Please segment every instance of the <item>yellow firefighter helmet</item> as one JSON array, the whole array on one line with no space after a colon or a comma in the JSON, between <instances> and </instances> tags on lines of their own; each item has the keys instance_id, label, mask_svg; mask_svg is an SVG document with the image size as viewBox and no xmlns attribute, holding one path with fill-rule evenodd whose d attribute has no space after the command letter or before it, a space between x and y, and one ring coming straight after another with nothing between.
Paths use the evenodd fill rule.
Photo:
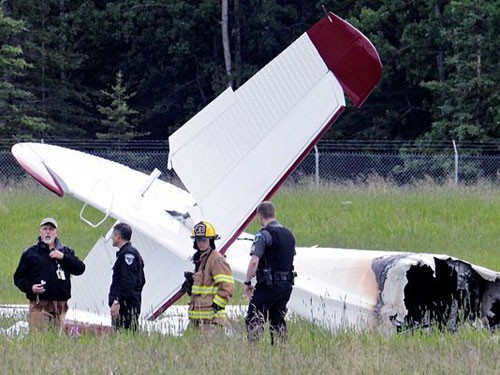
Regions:
<instances>
[{"instance_id":1,"label":"yellow firefighter helmet","mask_svg":"<svg viewBox=\"0 0 500 375\"><path fill-rule=\"evenodd\" d=\"M220 238L218 234L217 234L214 226L210 223L206 221L201 221L194 226L192 230L191 238L204 237L212 239L218 239Z\"/></svg>"}]
</instances>

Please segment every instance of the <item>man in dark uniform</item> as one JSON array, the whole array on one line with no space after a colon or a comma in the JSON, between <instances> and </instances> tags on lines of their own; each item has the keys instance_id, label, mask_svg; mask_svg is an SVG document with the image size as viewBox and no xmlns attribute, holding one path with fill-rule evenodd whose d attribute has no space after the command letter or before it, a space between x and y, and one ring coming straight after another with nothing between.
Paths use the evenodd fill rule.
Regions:
<instances>
[{"instance_id":1,"label":"man in dark uniform","mask_svg":"<svg viewBox=\"0 0 500 375\"><path fill-rule=\"evenodd\" d=\"M145 283L144 264L142 257L136 248L134 248L130 242L132 233L132 228L127 224L123 223L119 223L114 226L112 234L113 246L118 247L119 251L116 254L116 260L113 268L112 283L110 287L108 300L113 327L116 331L122 328L131 330L135 332L138 327L138 321L141 310L141 294Z\"/></svg>"},{"instance_id":2,"label":"man in dark uniform","mask_svg":"<svg viewBox=\"0 0 500 375\"><path fill-rule=\"evenodd\" d=\"M251 259L248 266L245 284L245 293L250 300L247 315L245 320L250 341L255 341L263 334L265 323L269 317L270 324L271 342L273 345L276 339L286 342L287 334L287 328L285 318L287 310L286 306L291 296L294 276L293 262L295 254L295 239L291 231L280 224L276 219L276 211L274 205L268 201L264 201L257 208L257 217L263 228L255 236L250 255ZM255 275L258 280L254 288L251 281Z\"/></svg>"},{"instance_id":3,"label":"man in dark uniform","mask_svg":"<svg viewBox=\"0 0 500 375\"><path fill-rule=\"evenodd\" d=\"M50 327L52 327L61 333L64 327L64 320L68 307L67 302L71 296L71 275L82 275L85 270L85 265L75 254L73 250L63 245L58 238L58 224L54 218L44 218L40 224L38 241L23 253L18 266L14 274L14 283L26 296L30 302L28 316L30 331L34 330L43 331Z\"/></svg>"}]
</instances>

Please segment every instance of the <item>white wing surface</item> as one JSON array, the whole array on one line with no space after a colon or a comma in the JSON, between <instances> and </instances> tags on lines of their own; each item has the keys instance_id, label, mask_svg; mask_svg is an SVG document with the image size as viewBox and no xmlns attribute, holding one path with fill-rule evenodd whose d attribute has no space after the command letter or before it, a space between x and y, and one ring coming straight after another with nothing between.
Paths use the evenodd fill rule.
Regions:
<instances>
[{"instance_id":1,"label":"white wing surface","mask_svg":"<svg viewBox=\"0 0 500 375\"><path fill-rule=\"evenodd\" d=\"M234 93L230 88L211 104L170 137L170 162L202 209L197 219L206 218L213 222L224 238L230 239L243 224L255 207L283 177L336 113L342 110L345 104L342 88L321 58L306 33Z\"/></svg>"},{"instance_id":2,"label":"white wing surface","mask_svg":"<svg viewBox=\"0 0 500 375\"><path fill-rule=\"evenodd\" d=\"M145 259L147 281L143 295L143 315L149 316L161 306L170 295L177 291L183 280L183 271L193 268L188 259L193 253L190 235L192 220L182 217L194 203L192 197L186 192L170 184L132 169L121 164L81 152L47 144L21 143L13 146L12 152L19 164L45 186L59 195L68 194L98 209L115 219L129 223L132 227L134 232L132 241L140 250ZM105 251L91 251L86 262L89 266L83 276L74 278L74 297L71 302L80 309L95 313L107 312L107 295L110 282L111 268L114 263L116 250L103 239L95 246ZM82 214L85 219L85 210Z\"/></svg>"},{"instance_id":3,"label":"white wing surface","mask_svg":"<svg viewBox=\"0 0 500 375\"><path fill-rule=\"evenodd\" d=\"M381 62L372 44L357 29L330 13L312 27L237 90L228 89L191 120L169 137L169 166L174 169L198 204L196 211L191 211L191 216L196 220L204 218L213 223L222 235L222 250L234 240L249 222L258 203L271 196L341 113L345 107L344 89L356 105L360 105L379 82L381 75Z\"/></svg>"}]
</instances>

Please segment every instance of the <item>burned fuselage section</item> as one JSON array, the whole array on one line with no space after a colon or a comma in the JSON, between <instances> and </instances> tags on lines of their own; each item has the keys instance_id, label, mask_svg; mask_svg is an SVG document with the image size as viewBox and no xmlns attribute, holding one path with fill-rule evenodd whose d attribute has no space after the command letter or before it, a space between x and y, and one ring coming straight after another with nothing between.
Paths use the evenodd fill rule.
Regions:
<instances>
[{"instance_id":1,"label":"burned fuselage section","mask_svg":"<svg viewBox=\"0 0 500 375\"><path fill-rule=\"evenodd\" d=\"M468 322L475 324L479 322L482 326L494 329L500 327L500 274L448 256L428 254L405 254L401 254L383 256L374 260L372 268L376 275L379 287L379 292L376 311L380 322L391 322L398 331L417 328L429 329L433 327L446 330L455 331L459 325Z\"/></svg>"}]
</instances>

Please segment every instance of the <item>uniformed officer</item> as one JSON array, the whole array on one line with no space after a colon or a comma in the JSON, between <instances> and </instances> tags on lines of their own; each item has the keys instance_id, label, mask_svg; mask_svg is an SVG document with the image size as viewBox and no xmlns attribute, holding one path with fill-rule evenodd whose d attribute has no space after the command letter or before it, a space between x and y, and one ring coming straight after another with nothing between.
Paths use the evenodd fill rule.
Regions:
<instances>
[{"instance_id":1,"label":"uniformed officer","mask_svg":"<svg viewBox=\"0 0 500 375\"><path fill-rule=\"evenodd\" d=\"M34 330L43 331L51 327L62 333L66 313L68 309L67 301L71 298L71 275L82 275L85 270L85 265L75 254L73 250L62 244L58 237L58 222L52 218L44 218L40 224L38 241L23 253L18 266L14 274L14 283L26 296L30 302L28 316L30 331Z\"/></svg>"},{"instance_id":2,"label":"uniformed officer","mask_svg":"<svg viewBox=\"0 0 500 375\"><path fill-rule=\"evenodd\" d=\"M249 340L254 341L261 337L264 331L264 326L268 318L270 323L271 343L274 344L276 339L280 341L286 341L287 335L287 329L285 318L287 310L286 306L290 298L292 292L294 276L293 262L295 254L295 239L291 231L280 224L276 219L276 213L275 206L270 201L264 201L257 208L257 217L262 227L255 236L250 255L251 259L248 266L245 283L245 293L250 301L245 321L247 328ZM255 275L257 280L255 287L250 282Z\"/></svg>"},{"instance_id":3,"label":"uniformed officer","mask_svg":"<svg viewBox=\"0 0 500 375\"><path fill-rule=\"evenodd\" d=\"M143 288L145 284L144 263L139 251L130 243L132 231L131 227L125 223L117 223L113 229L112 236L113 246L118 247L119 251L116 254L116 260L113 267L112 283L110 287L108 301L114 330L125 329L136 331L138 327L138 321L141 310L141 296Z\"/></svg>"}]
</instances>

